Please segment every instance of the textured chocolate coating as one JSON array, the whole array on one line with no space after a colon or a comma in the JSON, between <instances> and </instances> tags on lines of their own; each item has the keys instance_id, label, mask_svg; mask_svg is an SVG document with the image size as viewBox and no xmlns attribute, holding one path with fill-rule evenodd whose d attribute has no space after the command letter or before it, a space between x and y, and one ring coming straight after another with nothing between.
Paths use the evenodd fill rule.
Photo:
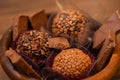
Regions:
<instances>
[{"instance_id":1,"label":"textured chocolate coating","mask_svg":"<svg viewBox=\"0 0 120 80\"><path fill-rule=\"evenodd\" d=\"M52 32L55 36L59 36L66 37L68 39L70 43L78 43L82 45L85 45L90 43L91 45L93 35L94 33L98 28L99 27L97 22L91 18L90 17L79 10L65 10L63 11L58 13L53 19L52 28Z\"/></svg>"},{"instance_id":2,"label":"textured chocolate coating","mask_svg":"<svg viewBox=\"0 0 120 80\"><path fill-rule=\"evenodd\" d=\"M69 39L73 42L77 41L78 40L74 39L74 36L75 38L82 29L83 31L83 29L85 26L85 24L88 20L86 16L79 11L73 10L66 10L64 11L63 11L57 14L54 19L53 22L52 28L52 32L57 36L61 36L62 32L64 34L70 35L68 36L73 38L71 39Z\"/></svg>"},{"instance_id":3,"label":"textured chocolate coating","mask_svg":"<svg viewBox=\"0 0 120 80\"><path fill-rule=\"evenodd\" d=\"M21 53L28 56L33 60L43 59L44 58L48 56L49 54L49 48L46 47L47 44L46 43L49 36L47 33L45 33L35 30L30 30L32 31L27 31L21 34L20 35L17 42L17 46L16 51L19 53Z\"/></svg>"},{"instance_id":4,"label":"textured chocolate coating","mask_svg":"<svg viewBox=\"0 0 120 80\"><path fill-rule=\"evenodd\" d=\"M70 48L72 49L68 49L64 50L57 55L54 60L52 68L53 70L57 71L57 72L62 74L67 77L71 80L80 80L89 70L92 64L92 61L90 57L81 50L74 48Z\"/></svg>"}]
</instances>

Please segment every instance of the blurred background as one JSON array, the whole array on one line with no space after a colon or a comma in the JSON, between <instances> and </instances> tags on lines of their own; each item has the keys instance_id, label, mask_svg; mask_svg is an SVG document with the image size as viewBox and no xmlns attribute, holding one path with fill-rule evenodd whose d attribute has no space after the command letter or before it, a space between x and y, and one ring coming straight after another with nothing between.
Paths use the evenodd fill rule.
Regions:
<instances>
[{"instance_id":1,"label":"blurred background","mask_svg":"<svg viewBox=\"0 0 120 80\"><path fill-rule=\"evenodd\" d=\"M43 9L45 9L45 10L47 13L52 12L60 11L61 10L57 7L56 2L55 0L0 0L0 38L1 38L4 32L13 24L14 24L14 19L19 15L26 15L30 16ZM72 7L77 8L83 10L87 13L92 17L102 23L106 20L117 10L120 12L120 0L61 0L60 2L63 6L65 8L74 8ZM0 80L9 80L9 79L2 69L0 65ZM119 74L120 76L120 73Z\"/></svg>"}]
</instances>

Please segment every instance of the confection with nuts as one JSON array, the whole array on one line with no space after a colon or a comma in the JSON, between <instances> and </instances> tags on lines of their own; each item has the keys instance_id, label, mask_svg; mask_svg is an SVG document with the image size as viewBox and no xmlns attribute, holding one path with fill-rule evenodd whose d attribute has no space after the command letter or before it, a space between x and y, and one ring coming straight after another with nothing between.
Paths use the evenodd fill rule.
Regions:
<instances>
[{"instance_id":1,"label":"confection with nuts","mask_svg":"<svg viewBox=\"0 0 120 80\"><path fill-rule=\"evenodd\" d=\"M19 53L21 53L25 55L30 57L33 61L36 60L44 59L46 57L50 54L49 48L45 46L48 44L46 44L48 39L50 36L46 33L41 32L36 30L31 30L29 31L25 31L24 33L20 34L17 42L15 43L17 44L16 51Z\"/></svg>"},{"instance_id":2,"label":"confection with nuts","mask_svg":"<svg viewBox=\"0 0 120 80\"><path fill-rule=\"evenodd\" d=\"M85 25L88 21L88 20L87 16L83 14L83 13L78 10L65 10L59 13L54 17L52 27L52 31L55 36L61 36L68 35L66 36L70 41L71 42L77 42L78 31L79 32L81 32L86 26Z\"/></svg>"},{"instance_id":3,"label":"confection with nuts","mask_svg":"<svg viewBox=\"0 0 120 80\"><path fill-rule=\"evenodd\" d=\"M54 59L52 67L53 70L57 72L62 74L68 78L70 79L68 80L79 80L84 77L86 73L90 70L92 63L92 61L88 54L87 54L81 50L80 50L76 48L72 48L64 50L57 55Z\"/></svg>"},{"instance_id":4,"label":"confection with nuts","mask_svg":"<svg viewBox=\"0 0 120 80\"><path fill-rule=\"evenodd\" d=\"M47 24L50 26L43 26L42 23L42 19L41 21L43 15L44 15L46 19L47 17L47 15L42 12L41 14L41 12L34 17L32 17L30 25L27 25L25 30L23 32L22 28L21 31L18 33L17 38L15 35L15 44L11 44L16 48L14 50L19 54L31 65L32 65L33 69L35 69L38 74L42 75L42 78L54 77L58 80L60 80L57 76L53 75L56 74L63 76L68 80L80 80L86 77L86 75L90 72L95 60L95 58L86 50L90 48L87 47L87 49L80 49L79 46L82 48L86 47L82 45L85 43L87 43L88 39L92 42L92 37L89 35L94 34L94 32L90 32L93 28L93 23L90 22L90 18L82 12L79 10L63 10L55 15L52 19L53 20L46 20L45 18L44 24L47 25ZM42 73L41 71L48 68L49 69L47 72L47 70ZM35 21L37 20L37 26L34 26L33 23L36 24L36 22L34 22L35 19ZM15 33L15 29L13 32ZM51 71L49 74L49 70ZM48 17L48 18L52 18L50 17ZM52 21L51 22L51 23L48 22ZM50 74L53 73L55 73L54 74ZM41 22L40 24L38 23ZM39 20L38 18L39 16Z\"/></svg>"}]
</instances>

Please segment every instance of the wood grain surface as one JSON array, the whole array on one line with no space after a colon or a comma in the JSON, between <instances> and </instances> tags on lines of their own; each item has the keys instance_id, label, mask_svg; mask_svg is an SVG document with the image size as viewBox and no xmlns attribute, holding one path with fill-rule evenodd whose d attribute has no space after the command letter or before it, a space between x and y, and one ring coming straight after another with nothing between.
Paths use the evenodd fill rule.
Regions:
<instances>
[{"instance_id":1,"label":"wood grain surface","mask_svg":"<svg viewBox=\"0 0 120 80\"><path fill-rule=\"evenodd\" d=\"M55 2L55 0L0 0L0 38L1 38L3 34L9 27L13 25L15 18L19 15L26 15L30 16L37 12L38 12L42 9L45 9L46 12L53 12L60 11L60 10L57 6ZM86 12L95 19L103 23L103 22L115 12L115 10L119 10L120 13L120 4L119 6L120 0L62 0L62 4L64 4L64 6L69 6L67 7L71 6L71 2L73 4L80 9L85 11ZM10 80L7 76L3 70L1 66L0 67L0 80ZM120 80L120 70L113 80Z\"/></svg>"}]
</instances>

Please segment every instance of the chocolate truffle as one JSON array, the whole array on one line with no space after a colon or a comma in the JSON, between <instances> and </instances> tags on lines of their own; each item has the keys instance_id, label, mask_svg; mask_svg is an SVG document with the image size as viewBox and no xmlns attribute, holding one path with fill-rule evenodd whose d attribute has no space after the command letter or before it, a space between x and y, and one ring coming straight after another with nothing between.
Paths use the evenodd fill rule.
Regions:
<instances>
[{"instance_id":1,"label":"chocolate truffle","mask_svg":"<svg viewBox=\"0 0 120 80\"><path fill-rule=\"evenodd\" d=\"M31 58L33 61L36 60L44 59L46 57L50 54L49 48L45 46L48 44L46 44L48 39L50 36L46 33L41 32L36 30L31 30L29 31L25 31L24 33L20 34L17 42L15 43L17 44L16 51L19 53L21 53Z\"/></svg>"},{"instance_id":2,"label":"chocolate truffle","mask_svg":"<svg viewBox=\"0 0 120 80\"><path fill-rule=\"evenodd\" d=\"M92 61L88 54L85 54L83 51L76 48L70 48L72 49L67 49L60 52L54 59L53 66L52 64L52 69L57 72L62 74L71 80L79 80L84 77L85 74L89 71L92 64Z\"/></svg>"},{"instance_id":3,"label":"chocolate truffle","mask_svg":"<svg viewBox=\"0 0 120 80\"><path fill-rule=\"evenodd\" d=\"M84 29L85 25L88 21L87 17L82 13L78 10L65 10L61 12L56 15L53 20L52 28L52 32L53 32L55 36L65 36L72 42L76 42L77 41L76 37L77 39L78 33L78 32L82 31Z\"/></svg>"}]
</instances>

